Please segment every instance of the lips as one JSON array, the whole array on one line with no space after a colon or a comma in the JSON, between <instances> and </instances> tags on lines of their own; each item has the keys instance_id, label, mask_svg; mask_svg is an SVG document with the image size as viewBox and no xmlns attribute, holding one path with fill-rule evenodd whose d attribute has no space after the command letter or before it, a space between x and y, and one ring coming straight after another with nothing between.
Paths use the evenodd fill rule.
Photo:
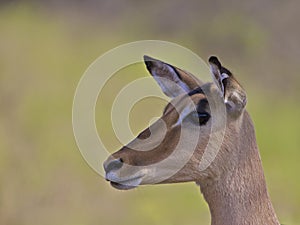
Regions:
<instances>
[{"instance_id":1,"label":"lips","mask_svg":"<svg viewBox=\"0 0 300 225\"><path fill-rule=\"evenodd\" d=\"M129 190L135 188L141 183L142 179L143 176L138 176L136 177L120 181L116 181L116 179L108 179L106 180L110 181L111 186L117 189L122 190Z\"/></svg>"},{"instance_id":2,"label":"lips","mask_svg":"<svg viewBox=\"0 0 300 225\"><path fill-rule=\"evenodd\" d=\"M110 182L111 186L119 190L128 190L136 188L138 186L131 186L118 183L111 181Z\"/></svg>"}]
</instances>

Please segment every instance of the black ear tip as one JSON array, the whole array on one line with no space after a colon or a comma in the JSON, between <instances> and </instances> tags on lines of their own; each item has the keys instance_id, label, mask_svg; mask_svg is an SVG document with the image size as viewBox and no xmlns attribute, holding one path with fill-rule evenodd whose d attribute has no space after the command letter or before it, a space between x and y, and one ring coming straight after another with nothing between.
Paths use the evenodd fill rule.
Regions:
<instances>
[{"instance_id":1,"label":"black ear tip","mask_svg":"<svg viewBox=\"0 0 300 225\"><path fill-rule=\"evenodd\" d=\"M217 57L215 56L210 56L209 58L209 62L212 62L219 61Z\"/></svg>"},{"instance_id":2,"label":"black ear tip","mask_svg":"<svg viewBox=\"0 0 300 225\"><path fill-rule=\"evenodd\" d=\"M145 62L149 61L153 61L154 59L151 57L147 55L144 55L143 58Z\"/></svg>"},{"instance_id":3,"label":"black ear tip","mask_svg":"<svg viewBox=\"0 0 300 225\"><path fill-rule=\"evenodd\" d=\"M221 64L217 57L215 56L211 56L208 61L210 61L208 62L216 65L217 65L219 69L221 68Z\"/></svg>"},{"instance_id":4,"label":"black ear tip","mask_svg":"<svg viewBox=\"0 0 300 225\"><path fill-rule=\"evenodd\" d=\"M145 63L148 70L150 71L152 64L153 60L154 59L149 56L145 55L143 57Z\"/></svg>"}]
</instances>

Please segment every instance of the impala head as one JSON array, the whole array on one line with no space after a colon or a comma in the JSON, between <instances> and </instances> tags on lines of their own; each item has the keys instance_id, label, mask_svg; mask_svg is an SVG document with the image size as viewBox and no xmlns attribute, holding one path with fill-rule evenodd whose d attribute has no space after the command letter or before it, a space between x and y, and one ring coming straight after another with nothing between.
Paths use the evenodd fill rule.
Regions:
<instances>
[{"instance_id":1,"label":"impala head","mask_svg":"<svg viewBox=\"0 0 300 225\"><path fill-rule=\"evenodd\" d=\"M218 176L230 166L234 154L231 150L235 144L235 134L239 132L240 122L243 116L246 103L246 95L243 89L228 69L224 68L216 57L210 57L209 61L214 83L203 83L191 74L161 61L145 56L144 60L147 68L162 90L171 100L165 108L161 118L143 131L131 142L110 156L104 163L104 168L106 172L106 179L111 182L112 186L118 189L130 189L144 184L169 183L194 181L199 183L208 182ZM203 154L214 155L210 152L217 149L217 154L205 170L199 167L202 160L206 160ZM225 135L224 139L215 137L210 144L210 137L223 130Z\"/></svg>"}]
</instances>

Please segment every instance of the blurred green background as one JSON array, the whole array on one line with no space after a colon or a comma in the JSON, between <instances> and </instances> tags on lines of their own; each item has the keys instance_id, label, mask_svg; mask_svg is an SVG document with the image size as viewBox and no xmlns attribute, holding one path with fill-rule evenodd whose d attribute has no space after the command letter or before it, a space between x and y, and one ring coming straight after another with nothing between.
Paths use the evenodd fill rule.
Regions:
<instances>
[{"instance_id":1,"label":"blurred green background","mask_svg":"<svg viewBox=\"0 0 300 225\"><path fill-rule=\"evenodd\" d=\"M71 115L73 97L77 83L89 64L103 53L121 44L142 39L157 39L175 42L190 49L206 60L211 54L218 55L224 63L235 72L248 93L248 109L254 121L269 191L280 221L284 224L300 224L300 148L299 96L300 92L299 64L300 52L300 31L297 27L300 19L300 1L285 1L257 0L241 2L237 0L222 1L165 1L109 0L67 1L52 0L48 1L0 1L0 194L0 225L58 224L99 224L103 225L118 224L173 224L209 224L209 212L197 186L192 183L141 187L133 191L123 192L111 188L105 180L90 169L81 156L73 137ZM110 82L111 88L104 93L97 109L97 122L99 131L111 153L120 147L113 134L109 121L108 113L113 95L129 81L147 74L143 67L136 71L129 68L119 72ZM135 132L148 124L149 118L160 115L163 104L157 100L157 107L148 104L146 99L133 109L130 122ZM139 113L146 107L147 114Z\"/></svg>"}]
</instances>

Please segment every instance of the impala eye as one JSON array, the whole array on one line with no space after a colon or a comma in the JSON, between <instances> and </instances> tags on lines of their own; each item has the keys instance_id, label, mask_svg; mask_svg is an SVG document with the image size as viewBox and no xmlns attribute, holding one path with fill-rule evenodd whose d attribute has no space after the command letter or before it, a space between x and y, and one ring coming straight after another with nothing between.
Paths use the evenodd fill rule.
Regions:
<instances>
[{"instance_id":1,"label":"impala eye","mask_svg":"<svg viewBox=\"0 0 300 225\"><path fill-rule=\"evenodd\" d=\"M194 122L201 125L205 125L208 121L210 119L210 115L208 113L204 112L192 112L190 115L193 121Z\"/></svg>"}]
</instances>

